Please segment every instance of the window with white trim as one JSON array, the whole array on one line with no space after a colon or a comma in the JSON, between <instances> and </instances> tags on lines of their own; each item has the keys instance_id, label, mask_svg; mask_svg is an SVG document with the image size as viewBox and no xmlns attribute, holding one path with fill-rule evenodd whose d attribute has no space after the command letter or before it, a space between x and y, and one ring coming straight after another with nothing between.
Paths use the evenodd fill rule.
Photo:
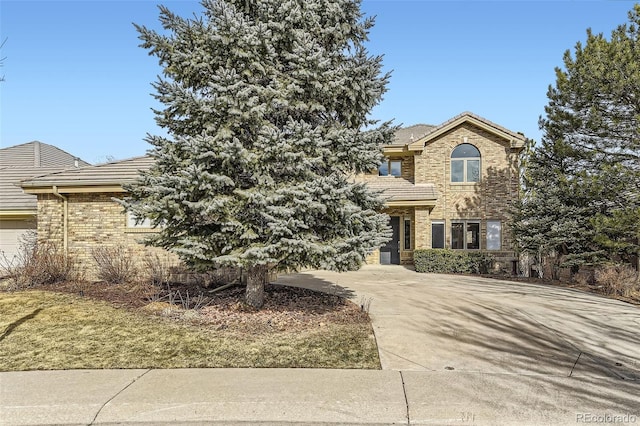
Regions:
<instances>
[{"instance_id":1,"label":"window with white trim","mask_svg":"<svg viewBox=\"0 0 640 426\"><path fill-rule=\"evenodd\" d=\"M453 151L451 155L451 183L474 183L480 181L480 151L473 145L468 143L464 143L457 146Z\"/></svg>"},{"instance_id":2,"label":"window with white trim","mask_svg":"<svg viewBox=\"0 0 640 426\"><path fill-rule=\"evenodd\" d=\"M145 218L142 222L137 222L135 218L131 212L127 210L126 215L126 227L128 228L141 229L148 229L152 228L152 225L150 219Z\"/></svg>"}]
</instances>

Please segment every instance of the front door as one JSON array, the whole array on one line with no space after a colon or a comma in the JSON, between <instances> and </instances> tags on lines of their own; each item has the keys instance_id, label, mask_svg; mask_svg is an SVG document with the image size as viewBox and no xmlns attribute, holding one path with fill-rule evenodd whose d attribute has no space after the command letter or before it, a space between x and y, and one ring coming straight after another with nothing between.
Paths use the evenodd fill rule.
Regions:
<instances>
[{"instance_id":1,"label":"front door","mask_svg":"<svg viewBox=\"0 0 640 426\"><path fill-rule=\"evenodd\" d=\"M393 234L391 240L384 245L380 249L380 264L400 264L400 217L396 216L390 216L390 224Z\"/></svg>"}]
</instances>

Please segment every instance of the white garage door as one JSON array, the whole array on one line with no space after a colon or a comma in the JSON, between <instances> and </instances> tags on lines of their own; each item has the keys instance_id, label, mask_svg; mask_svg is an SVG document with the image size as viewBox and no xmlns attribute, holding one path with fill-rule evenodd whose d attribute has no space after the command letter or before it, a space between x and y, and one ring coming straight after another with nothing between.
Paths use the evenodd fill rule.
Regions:
<instances>
[{"instance_id":1,"label":"white garage door","mask_svg":"<svg viewBox=\"0 0 640 426\"><path fill-rule=\"evenodd\" d=\"M14 260L24 236L28 231L36 229L36 225L35 220L0 220L0 252L0 260L4 263L5 256L10 261Z\"/></svg>"}]
</instances>

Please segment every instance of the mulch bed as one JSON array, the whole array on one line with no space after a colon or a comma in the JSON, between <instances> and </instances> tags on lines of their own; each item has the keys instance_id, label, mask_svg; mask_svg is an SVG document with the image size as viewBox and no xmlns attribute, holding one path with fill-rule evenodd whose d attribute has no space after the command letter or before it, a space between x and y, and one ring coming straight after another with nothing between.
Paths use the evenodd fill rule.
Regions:
<instances>
[{"instance_id":1,"label":"mulch bed","mask_svg":"<svg viewBox=\"0 0 640 426\"><path fill-rule=\"evenodd\" d=\"M73 294L107 302L115 306L170 318L179 321L186 321L200 325L211 327L215 330L226 330L247 333L263 333L314 329L336 324L369 323L368 314L352 302L342 297L301 288L270 284L265 286L265 302L263 307L257 311L244 303L244 286L235 286L216 292L196 284L173 284L161 286L146 284L110 284L103 282L89 283L65 282L41 287L46 290Z\"/></svg>"}]
</instances>

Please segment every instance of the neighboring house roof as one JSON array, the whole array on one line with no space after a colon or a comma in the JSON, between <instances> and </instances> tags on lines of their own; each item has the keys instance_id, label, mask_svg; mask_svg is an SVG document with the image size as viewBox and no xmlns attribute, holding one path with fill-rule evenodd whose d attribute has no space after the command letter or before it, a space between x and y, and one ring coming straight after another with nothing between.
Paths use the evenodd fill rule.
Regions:
<instances>
[{"instance_id":1,"label":"neighboring house roof","mask_svg":"<svg viewBox=\"0 0 640 426\"><path fill-rule=\"evenodd\" d=\"M31 179L22 182L22 188L26 191L32 193L38 193L37 188L43 188L55 186L61 189L73 187L79 189L72 192L80 192L80 188L89 186L96 187L110 187L110 190L118 191L120 186L124 184L133 182L139 175L139 171L144 170L148 170L152 165L154 160L148 156L139 157L75 169L62 171Z\"/></svg>"},{"instance_id":2,"label":"neighboring house roof","mask_svg":"<svg viewBox=\"0 0 640 426\"><path fill-rule=\"evenodd\" d=\"M470 112L464 112L441 124L430 129L425 135L413 142L408 143L407 148L410 151L421 151L427 143L436 138L462 124L468 122L474 125L492 133L509 141L512 148L523 148L527 138L522 134L511 131L503 127L484 118Z\"/></svg>"},{"instance_id":3,"label":"neighboring house roof","mask_svg":"<svg viewBox=\"0 0 640 426\"><path fill-rule=\"evenodd\" d=\"M10 167L23 169L44 167L45 168L78 167L90 165L88 163L52 145L36 141L26 143L22 144L0 149L0 168Z\"/></svg>"},{"instance_id":4,"label":"neighboring house roof","mask_svg":"<svg viewBox=\"0 0 640 426\"><path fill-rule=\"evenodd\" d=\"M17 214L21 212L28 213L33 213L36 209L36 197L23 192L19 185L20 181L32 177L54 172L59 170L59 168L32 168L28 169L12 168L2 168L0 171L0 215Z\"/></svg>"},{"instance_id":5,"label":"neighboring house roof","mask_svg":"<svg viewBox=\"0 0 640 426\"><path fill-rule=\"evenodd\" d=\"M402 145L409 144L423 137L433 130L436 126L432 125L422 124L416 124L398 129L394 135L393 145L401 144Z\"/></svg>"},{"instance_id":6,"label":"neighboring house roof","mask_svg":"<svg viewBox=\"0 0 640 426\"><path fill-rule=\"evenodd\" d=\"M19 216L36 214L36 196L24 193L20 186L20 181L56 172L78 165L86 166L88 163L54 146L40 142L35 141L27 143L0 149L0 216Z\"/></svg>"},{"instance_id":7,"label":"neighboring house roof","mask_svg":"<svg viewBox=\"0 0 640 426\"><path fill-rule=\"evenodd\" d=\"M434 205L438 197L438 192L434 184L414 184L404 179L386 176L377 176L364 181L370 189L381 192L383 197L387 200L387 205L391 206L396 205L424 205L429 206Z\"/></svg>"}]
</instances>

